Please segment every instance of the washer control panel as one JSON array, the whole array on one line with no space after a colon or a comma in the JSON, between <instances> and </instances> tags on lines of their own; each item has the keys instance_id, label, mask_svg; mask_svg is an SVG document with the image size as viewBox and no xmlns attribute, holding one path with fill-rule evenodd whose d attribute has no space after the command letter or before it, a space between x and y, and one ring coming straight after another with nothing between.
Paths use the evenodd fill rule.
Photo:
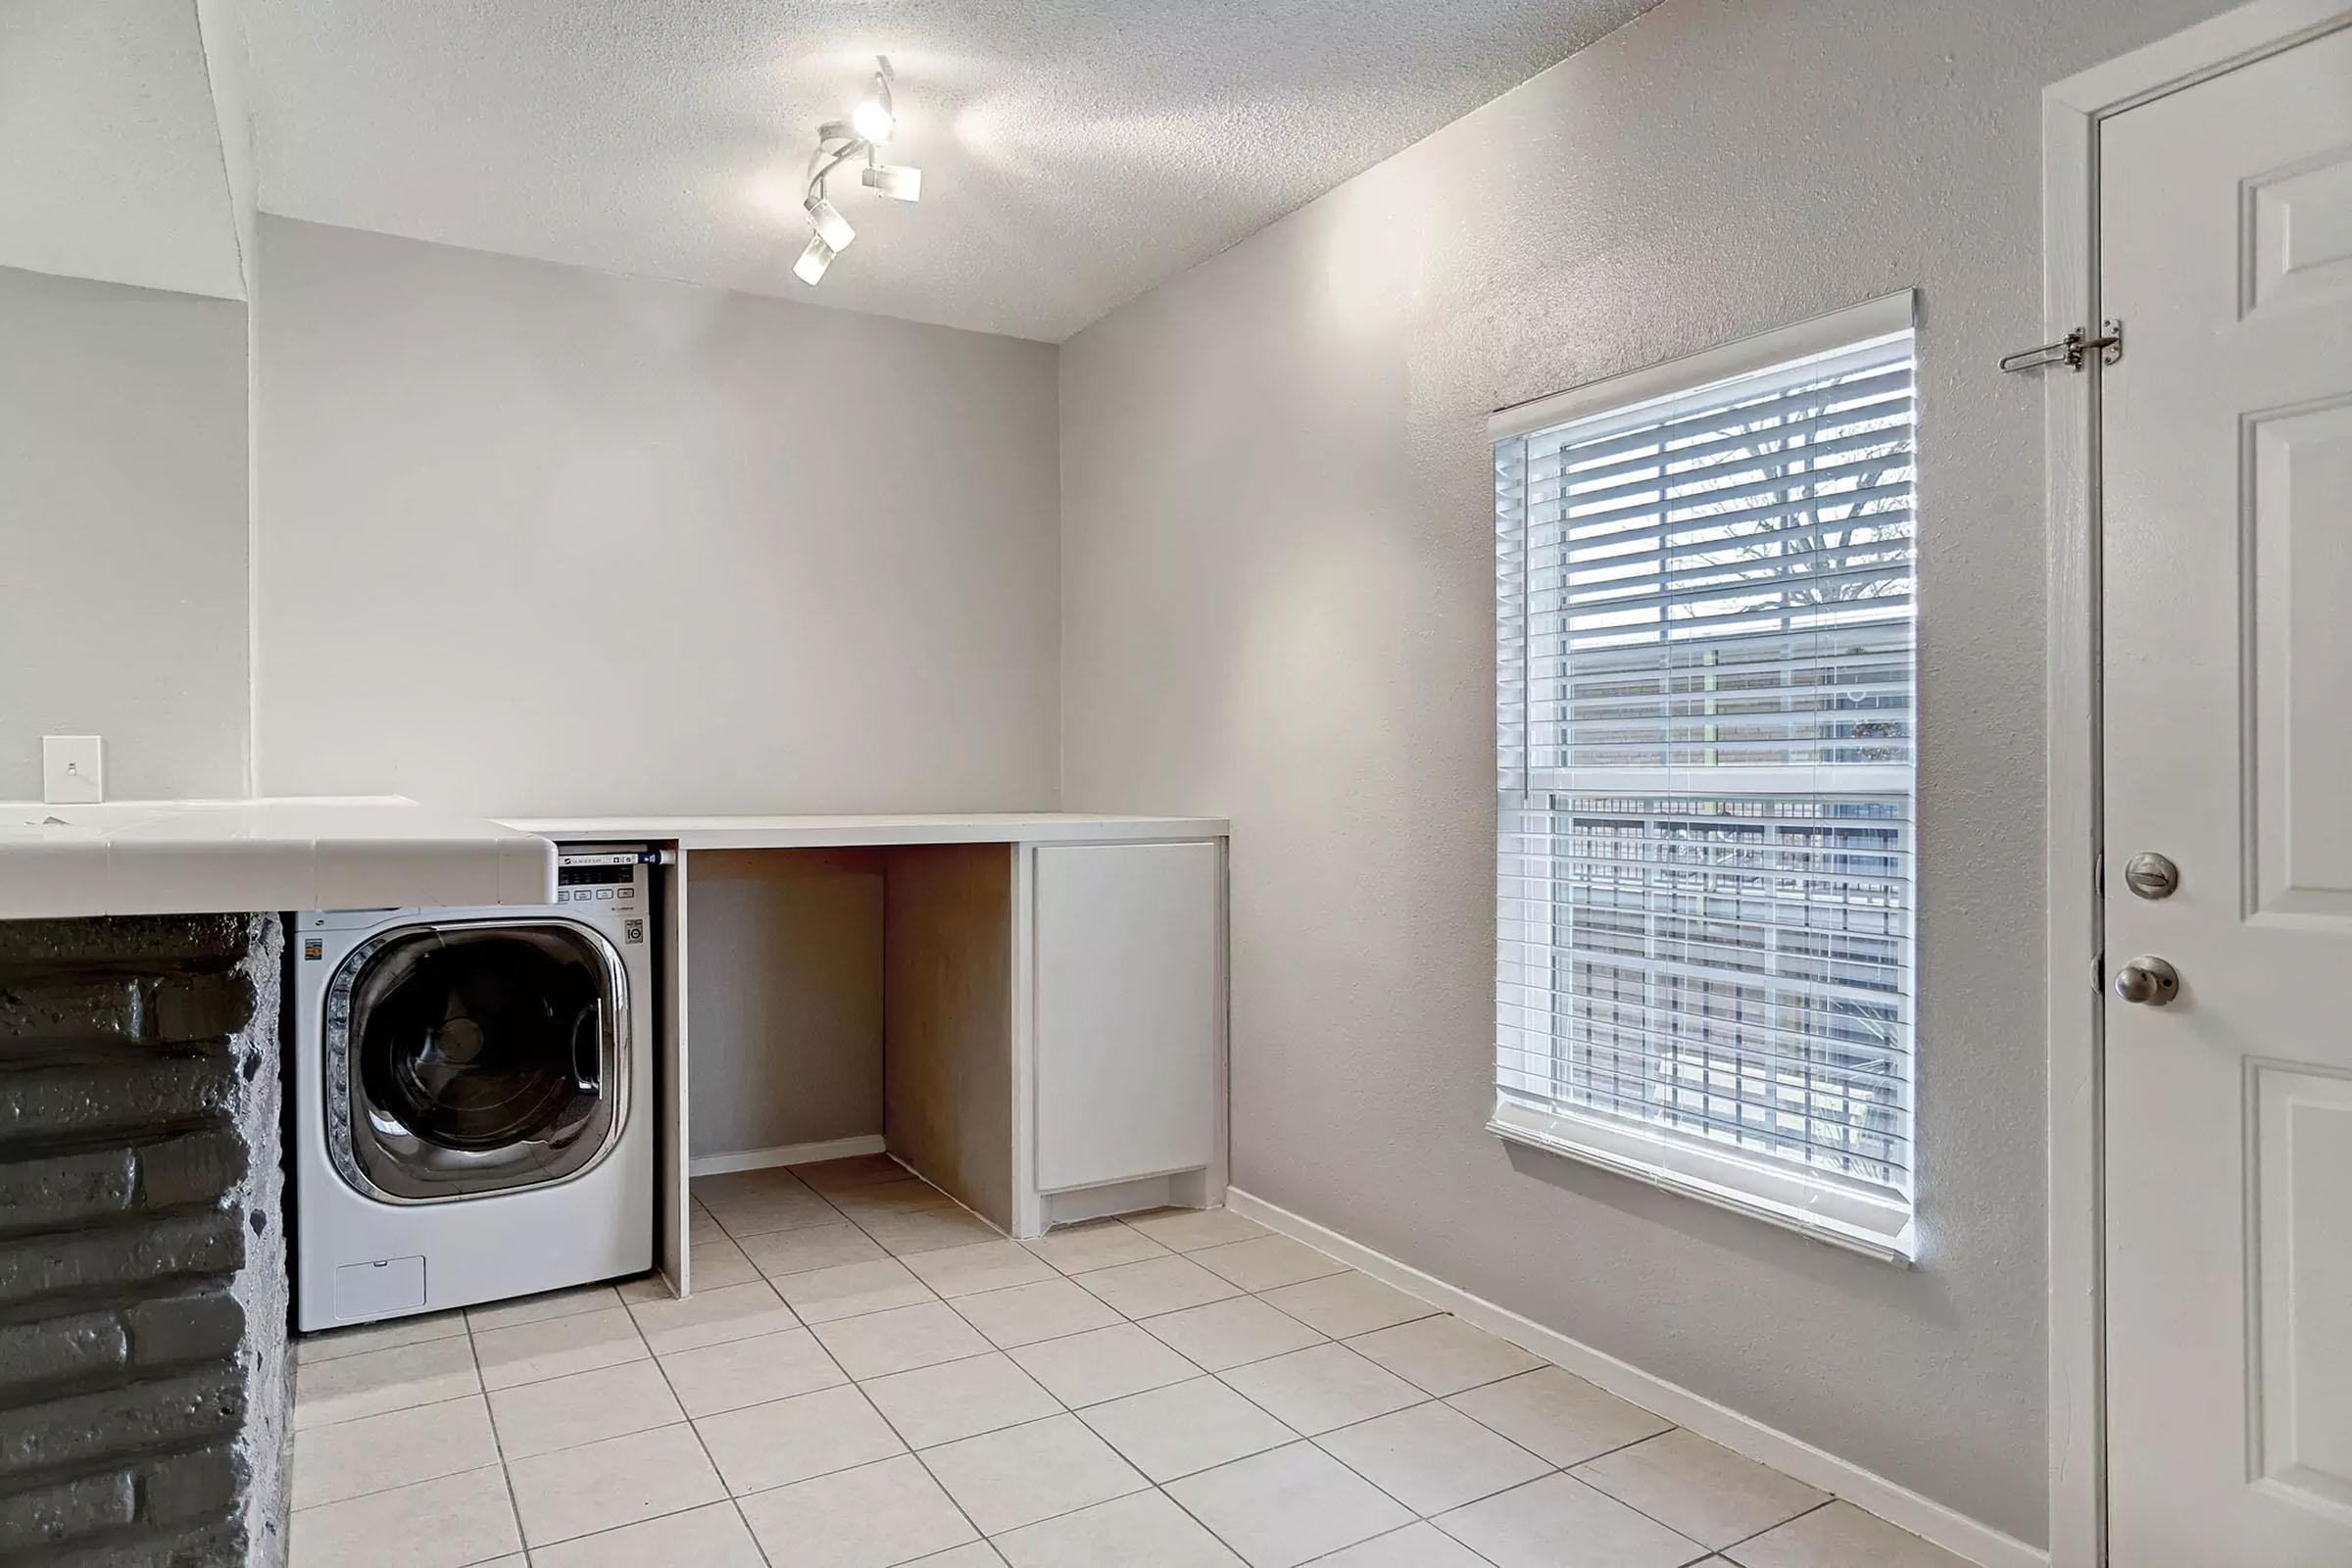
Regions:
<instances>
[{"instance_id":1,"label":"washer control panel","mask_svg":"<svg viewBox=\"0 0 2352 1568\"><path fill-rule=\"evenodd\" d=\"M656 852L634 849L601 849L560 850L558 860L558 902L563 905L587 904L602 906L606 911L637 911L645 906L647 880Z\"/></svg>"}]
</instances>

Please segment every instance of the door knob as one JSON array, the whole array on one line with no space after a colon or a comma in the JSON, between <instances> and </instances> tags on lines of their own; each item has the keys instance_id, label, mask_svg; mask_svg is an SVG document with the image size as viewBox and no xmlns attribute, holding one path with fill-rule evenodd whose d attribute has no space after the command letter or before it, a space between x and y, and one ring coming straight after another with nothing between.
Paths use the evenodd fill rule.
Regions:
<instances>
[{"instance_id":1,"label":"door knob","mask_svg":"<svg viewBox=\"0 0 2352 1568\"><path fill-rule=\"evenodd\" d=\"M2152 956L2141 956L2133 958L2116 972L2113 984L2114 995L2127 1003L2162 1006L2174 1000L2180 988L2179 973L2166 959Z\"/></svg>"}]
</instances>

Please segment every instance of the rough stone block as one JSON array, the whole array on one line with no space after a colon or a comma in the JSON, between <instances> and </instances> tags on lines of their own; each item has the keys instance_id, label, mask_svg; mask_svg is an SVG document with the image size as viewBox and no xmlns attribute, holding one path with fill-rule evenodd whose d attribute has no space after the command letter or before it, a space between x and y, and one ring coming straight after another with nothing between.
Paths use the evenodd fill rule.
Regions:
<instances>
[{"instance_id":1,"label":"rough stone block","mask_svg":"<svg viewBox=\"0 0 2352 1568\"><path fill-rule=\"evenodd\" d=\"M225 1358L235 1354L246 1322L241 1304L224 1291L210 1291L140 1301L124 1308L121 1317L129 1330L132 1361L143 1368L182 1362Z\"/></svg>"},{"instance_id":2,"label":"rough stone block","mask_svg":"<svg viewBox=\"0 0 2352 1568\"><path fill-rule=\"evenodd\" d=\"M158 1525L180 1525L223 1514L236 1500L244 1479L244 1466L226 1440L195 1451L143 1462L132 1470L140 1521Z\"/></svg>"},{"instance_id":3,"label":"rough stone block","mask_svg":"<svg viewBox=\"0 0 2352 1568\"><path fill-rule=\"evenodd\" d=\"M0 1478L60 1466L76 1465L112 1456L134 1457L141 1452L234 1433L247 1406L239 1369L221 1364L183 1375L137 1382L11 1410L0 1430Z\"/></svg>"},{"instance_id":4,"label":"rough stone block","mask_svg":"<svg viewBox=\"0 0 2352 1568\"><path fill-rule=\"evenodd\" d=\"M128 1359L128 1341L122 1322L111 1311L73 1313L0 1326L0 1401L4 1401L9 1391L83 1378L122 1367Z\"/></svg>"},{"instance_id":5,"label":"rough stone block","mask_svg":"<svg viewBox=\"0 0 2352 1568\"><path fill-rule=\"evenodd\" d=\"M125 974L72 974L0 976L0 1039L84 1040L91 1039L138 1040L145 1032L144 995L137 978Z\"/></svg>"},{"instance_id":6,"label":"rough stone block","mask_svg":"<svg viewBox=\"0 0 2352 1568\"><path fill-rule=\"evenodd\" d=\"M45 1137L79 1136L112 1128L145 1131L158 1123L218 1115L232 1100L236 1082L231 1058L217 1054L160 1053L60 1063L44 1062L5 1072L5 1088L0 1090L0 1142L36 1134ZM5 1065L5 1051L0 1049L0 1067Z\"/></svg>"},{"instance_id":7,"label":"rough stone block","mask_svg":"<svg viewBox=\"0 0 2352 1568\"><path fill-rule=\"evenodd\" d=\"M152 1028L155 1038L166 1041L190 1041L225 1037L243 1031L255 1016L256 987L253 975L239 971L167 977L154 983Z\"/></svg>"},{"instance_id":8,"label":"rough stone block","mask_svg":"<svg viewBox=\"0 0 2352 1568\"><path fill-rule=\"evenodd\" d=\"M255 925L272 916L236 913L194 915L122 916L0 922L0 965L82 968L97 964L134 964L152 972L191 962L236 960L260 944Z\"/></svg>"},{"instance_id":9,"label":"rough stone block","mask_svg":"<svg viewBox=\"0 0 2352 1568\"><path fill-rule=\"evenodd\" d=\"M66 1291L88 1291L138 1285L169 1275L226 1273L242 1263L247 1234L239 1211L217 1211L145 1222L24 1237L0 1243L0 1305Z\"/></svg>"},{"instance_id":10,"label":"rough stone block","mask_svg":"<svg viewBox=\"0 0 2352 1568\"><path fill-rule=\"evenodd\" d=\"M138 1203L147 1208L163 1208L218 1200L242 1185L250 1165L245 1141L226 1130L187 1134L140 1149L136 1154Z\"/></svg>"},{"instance_id":11,"label":"rough stone block","mask_svg":"<svg viewBox=\"0 0 2352 1568\"><path fill-rule=\"evenodd\" d=\"M123 1211L130 1203L136 1190L136 1158L128 1149L110 1149L64 1154L29 1155L0 1164L0 1230L43 1230L91 1221Z\"/></svg>"},{"instance_id":12,"label":"rough stone block","mask_svg":"<svg viewBox=\"0 0 2352 1568\"><path fill-rule=\"evenodd\" d=\"M244 1530L233 1521L199 1525L191 1529L142 1530L126 1538L119 1535L85 1545L61 1547L38 1558L40 1568L260 1568L273 1560L248 1550Z\"/></svg>"},{"instance_id":13,"label":"rough stone block","mask_svg":"<svg viewBox=\"0 0 2352 1568\"><path fill-rule=\"evenodd\" d=\"M134 1515L135 1495L130 1475L117 1471L45 1486L0 1496L0 1555L29 1550L111 1526L128 1525Z\"/></svg>"}]
</instances>

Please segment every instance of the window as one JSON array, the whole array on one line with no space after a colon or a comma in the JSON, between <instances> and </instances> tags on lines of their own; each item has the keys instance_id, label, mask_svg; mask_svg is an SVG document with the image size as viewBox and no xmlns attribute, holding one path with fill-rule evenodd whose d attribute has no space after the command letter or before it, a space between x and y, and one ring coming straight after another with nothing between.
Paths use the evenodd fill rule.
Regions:
<instances>
[{"instance_id":1,"label":"window","mask_svg":"<svg viewBox=\"0 0 2352 1568\"><path fill-rule=\"evenodd\" d=\"M1498 939L1494 1130L1893 1258L1910 1250L1914 1035L1915 421L1911 298L1906 294L1503 413L1494 420L1497 566Z\"/></svg>"}]
</instances>

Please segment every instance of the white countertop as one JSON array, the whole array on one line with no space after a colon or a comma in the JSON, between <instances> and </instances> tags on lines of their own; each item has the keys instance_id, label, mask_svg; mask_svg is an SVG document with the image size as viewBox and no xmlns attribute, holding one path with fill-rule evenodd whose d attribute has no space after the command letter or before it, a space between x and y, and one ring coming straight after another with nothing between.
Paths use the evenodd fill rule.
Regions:
<instances>
[{"instance_id":1,"label":"white countertop","mask_svg":"<svg viewBox=\"0 0 2352 1568\"><path fill-rule=\"evenodd\" d=\"M1222 818L1064 813L971 813L963 814L791 815L722 815L510 819L505 825L560 842L590 841L673 842L685 850L818 848L942 843L1106 842L1224 837L1230 824Z\"/></svg>"},{"instance_id":2,"label":"white countertop","mask_svg":"<svg viewBox=\"0 0 2352 1568\"><path fill-rule=\"evenodd\" d=\"M555 853L547 839L486 820L437 811L397 796L112 803L97 805L0 804L0 918L404 906L540 906L555 903Z\"/></svg>"},{"instance_id":3,"label":"white countertop","mask_svg":"<svg viewBox=\"0 0 2352 1568\"><path fill-rule=\"evenodd\" d=\"M555 903L555 841L671 842L686 850L815 848L942 843L1118 842L1223 837L1230 829L1225 819L1062 813L671 816L539 818L498 822L429 808L406 798L389 796L202 801L113 802L97 805L0 804L0 918L410 906L542 906Z\"/></svg>"}]
</instances>

